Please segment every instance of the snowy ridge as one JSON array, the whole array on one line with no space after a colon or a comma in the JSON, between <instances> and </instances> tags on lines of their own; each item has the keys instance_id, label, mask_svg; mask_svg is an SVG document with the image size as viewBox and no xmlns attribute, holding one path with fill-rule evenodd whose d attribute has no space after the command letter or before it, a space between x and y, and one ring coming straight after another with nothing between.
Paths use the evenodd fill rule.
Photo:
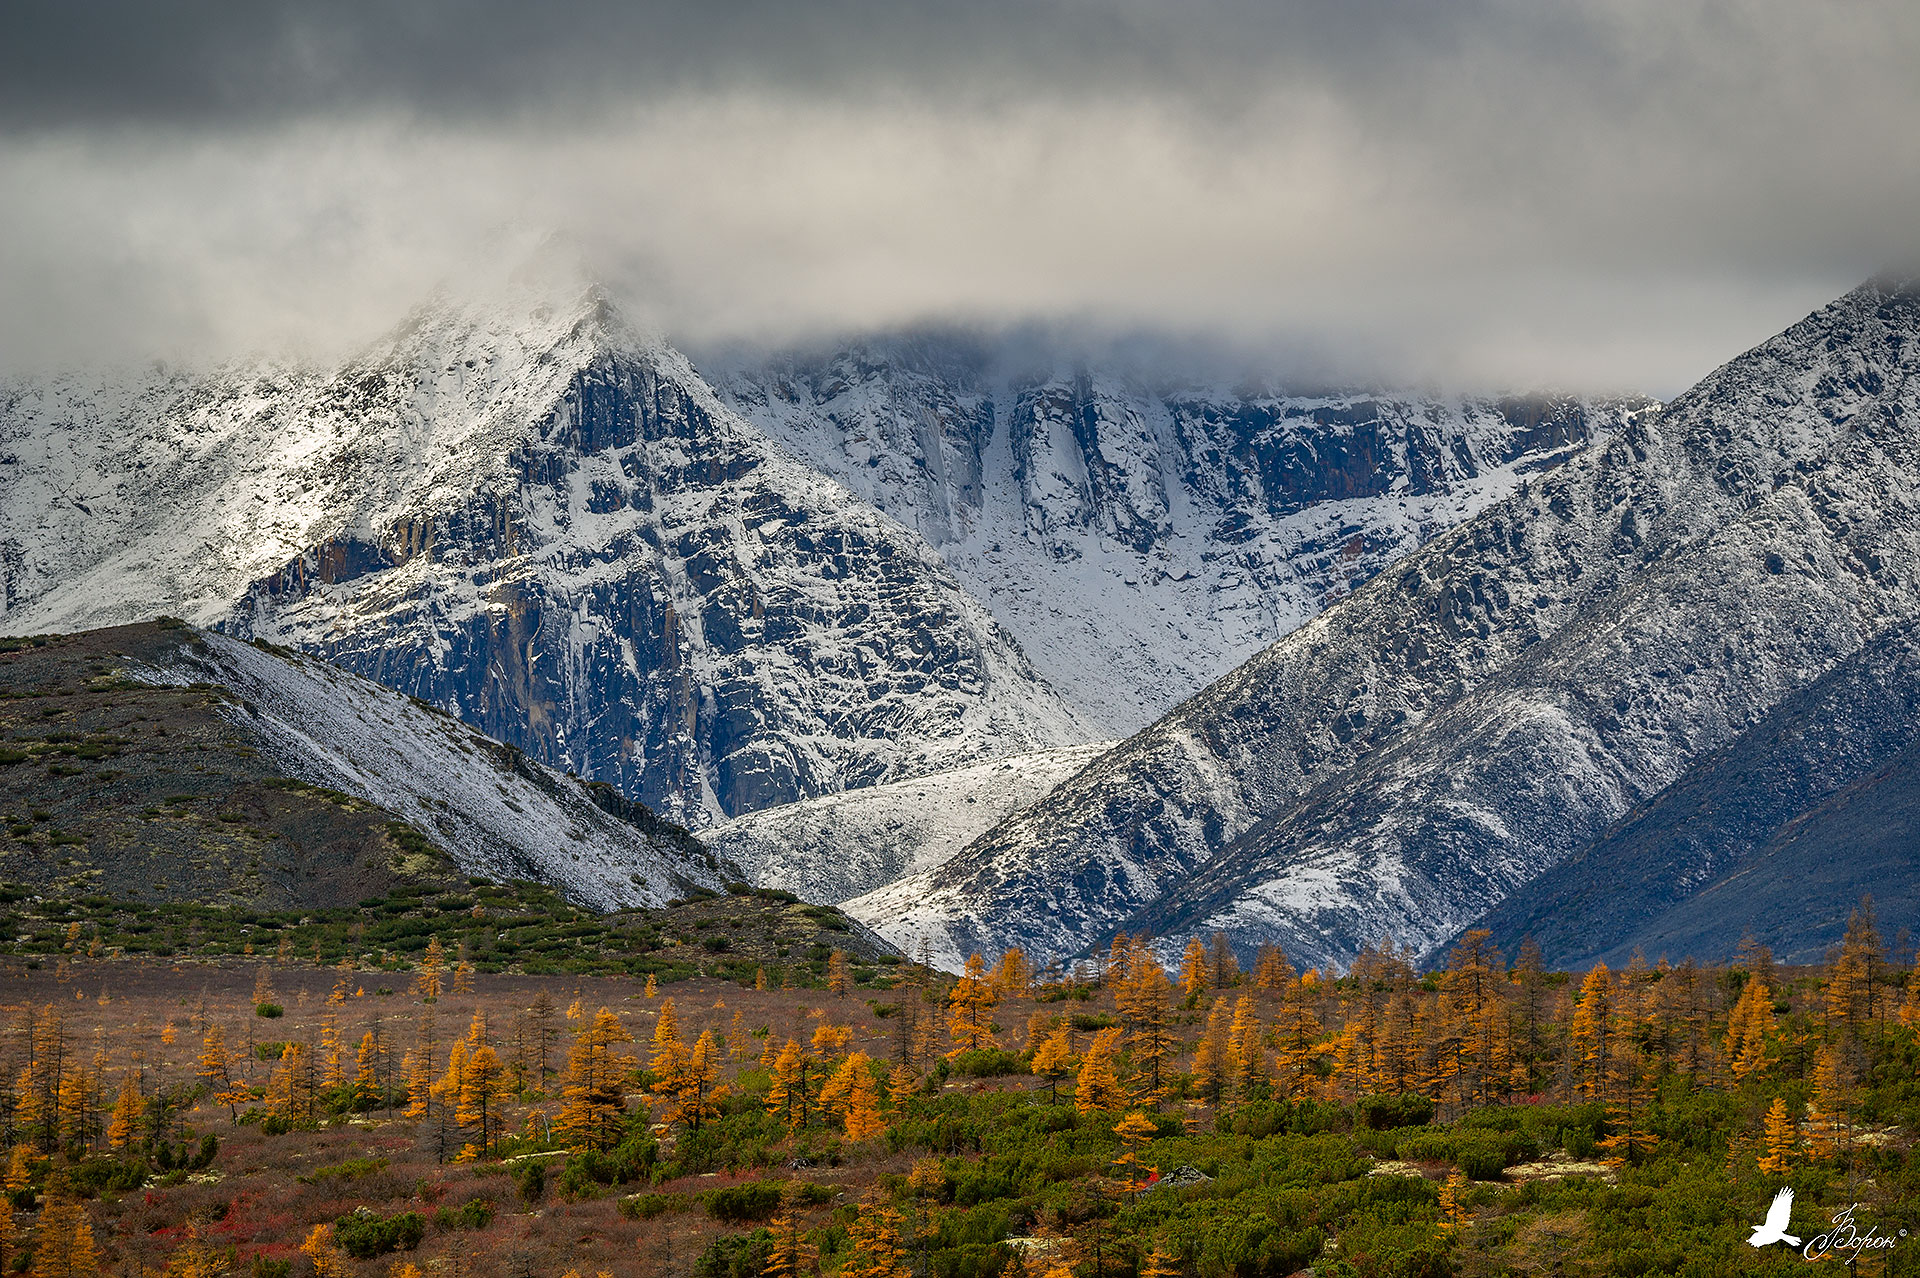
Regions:
<instances>
[{"instance_id":1,"label":"snowy ridge","mask_svg":"<svg viewBox=\"0 0 1920 1278\"><path fill-rule=\"evenodd\" d=\"M168 381L161 392L104 385L11 386L0 400L0 467L12 498L0 520L7 631L69 629L167 612L302 648L439 706L546 761L612 784L674 818L698 824L774 804L1093 737L923 540L794 459L726 409L678 353L630 330L596 289L565 295L517 285L477 300L439 299L338 373Z\"/></svg>"},{"instance_id":2,"label":"snowy ridge","mask_svg":"<svg viewBox=\"0 0 1920 1278\"><path fill-rule=\"evenodd\" d=\"M1003 818L1037 800L1115 743L1102 742L1003 758L988 763L855 790L752 813L703 831L703 839L712 850L740 867L756 885L785 888L811 901L837 904L906 875L932 869Z\"/></svg>"},{"instance_id":3,"label":"snowy ridge","mask_svg":"<svg viewBox=\"0 0 1920 1278\"><path fill-rule=\"evenodd\" d=\"M1201 385L1154 389L1117 373L1069 366L1027 371L1020 355L949 334L870 339L828 356L786 356L714 378L727 402L797 455L928 539L972 595L987 602L1043 676L1103 732L1134 732L1426 541L1512 493L1526 475L1562 462L1591 435L1608 433L1645 401L1436 399L1366 393L1302 396Z\"/></svg>"},{"instance_id":4,"label":"snowy ridge","mask_svg":"<svg viewBox=\"0 0 1920 1278\"><path fill-rule=\"evenodd\" d=\"M216 683L234 698L222 712L257 738L287 775L352 794L409 820L452 854L462 870L498 879L531 878L556 886L576 901L601 909L662 904L696 886L717 890L729 869L706 852L653 837L597 806L580 782L522 758L446 715L424 709L407 698L309 657L275 655L223 635L207 632L181 644L172 660L160 667L132 666L125 675L152 684Z\"/></svg>"},{"instance_id":5,"label":"snowy ridge","mask_svg":"<svg viewBox=\"0 0 1920 1278\"><path fill-rule=\"evenodd\" d=\"M1920 305L1910 284L1869 284L1717 372L1664 411L1649 411L1365 586L935 869L849 906L866 918L910 907L916 928L943 931L956 951L1020 944L1041 955L1073 954L1117 927L1148 928L1176 950L1185 935L1225 927L1244 947L1279 939L1304 960L1339 963L1379 936L1434 945L1644 797L1876 633L1920 610L1913 365L1920 355Z\"/></svg>"}]
</instances>

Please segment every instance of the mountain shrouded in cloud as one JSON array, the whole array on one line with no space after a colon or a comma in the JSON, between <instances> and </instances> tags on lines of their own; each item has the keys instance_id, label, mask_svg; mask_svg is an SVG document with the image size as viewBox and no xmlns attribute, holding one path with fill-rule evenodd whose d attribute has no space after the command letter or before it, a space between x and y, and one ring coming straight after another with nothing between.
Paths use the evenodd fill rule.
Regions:
<instances>
[{"instance_id":1,"label":"mountain shrouded in cloud","mask_svg":"<svg viewBox=\"0 0 1920 1278\"><path fill-rule=\"evenodd\" d=\"M0 25L0 350L13 363L360 345L440 278L465 274L503 225L561 228L584 244L624 305L647 310L680 343L869 330L937 317L990 324L1040 318L1112 331L1175 331L1396 382L1671 391L1910 245L1920 187L1920 13L1902 3L1541 6L1501 0L1459 4L878 4L843 0L825 5L509 4L174 6L7 5Z\"/></svg>"}]
</instances>

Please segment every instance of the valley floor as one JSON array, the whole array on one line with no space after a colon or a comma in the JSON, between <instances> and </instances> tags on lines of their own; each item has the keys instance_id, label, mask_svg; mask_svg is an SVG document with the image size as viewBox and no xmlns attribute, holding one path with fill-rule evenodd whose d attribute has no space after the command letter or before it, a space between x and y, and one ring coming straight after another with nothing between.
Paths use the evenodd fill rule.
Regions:
<instances>
[{"instance_id":1,"label":"valley floor","mask_svg":"<svg viewBox=\"0 0 1920 1278\"><path fill-rule=\"evenodd\" d=\"M138 955L123 948L171 925L116 915L108 902L15 901L0 973L9 1207L0 1247L36 1274L580 1276L739 1278L771 1274L952 1278L1800 1272L1797 1250L1746 1245L1781 1185L1794 1187L1793 1232L1814 1239L1843 1208L1893 1246L1861 1256L1862 1273L1920 1273L1920 1158L1920 984L1885 958L1864 922L1830 968L1781 970L1754 952L1738 968L1635 967L1568 978L1468 943L1443 970L1420 974L1383 948L1343 978L1294 972L1272 951L1250 975L1196 945L1176 982L1138 945L1120 944L1104 978L1036 984L1016 958L952 978L893 958L793 946L774 934L764 950L666 946L623 960L611 948L625 933L579 919L578 971L462 948L487 901L448 898L443 930L365 946L379 908L245 925L258 953ZM741 925L720 899L688 935ZM204 919L195 932L215 952L237 939Z\"/></svg>"}]
</instances>

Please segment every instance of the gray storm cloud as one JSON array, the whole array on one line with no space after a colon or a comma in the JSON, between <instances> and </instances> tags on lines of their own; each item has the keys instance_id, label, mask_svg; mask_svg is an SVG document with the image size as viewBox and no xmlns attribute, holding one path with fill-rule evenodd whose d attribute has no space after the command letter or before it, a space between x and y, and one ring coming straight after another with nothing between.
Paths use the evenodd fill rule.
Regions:
<instances>
[{"instance_id":1,"label":"gray storm cloud","mask_svg":"<svg viewBox=\"0 0 1920 1278\"><path fill-rule=\"evenodd\" d=\"M1913 259L1920 173L1920 9L1907 2L1158 4L1059 0L1048 4L591 5L7 5L0 18L0 358L11 362L346 347L380 330L434 284L502 251L503 227L563 230L635 306L682 341L766 340L936 319L1201 335L1244 349L1315 350L1334 366L1426 381L1675 389L1884 263Z\"/></svg>"}]
</instances>

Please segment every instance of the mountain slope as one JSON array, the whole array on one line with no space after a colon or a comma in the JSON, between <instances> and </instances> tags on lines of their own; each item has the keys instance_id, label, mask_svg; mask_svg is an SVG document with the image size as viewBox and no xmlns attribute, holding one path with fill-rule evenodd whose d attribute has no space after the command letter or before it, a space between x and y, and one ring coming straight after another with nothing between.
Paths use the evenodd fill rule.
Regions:
<instances>
[{"instance_id":1,"label":"mountain slope","mask_svg":"<svg viewBox=\"0 0 1920 1278\"><path fill-rule=\"evenodd\" d=\"M539 879L589 906L656 905L696 887L718 887L724 867L690 836L613 795L553 772L438 712L311 658L268 652L221 635L166 622L9 642L0 659L0 721L7 731L0 786L13 821L3 877L58 890L287 907L349 904L406 882L445 883L460 873Z\"/></svg>"},{"instance_id":2,"label":"mountain slope","mask_svg":"<svg viewBox=\"0 0 1920 1278\"><path fill-rule=\"evenodd\" d=\"M838 903L906 875L933 868L1006 816L1037 800L1113 743L1097 743L1003 758L969 767L855 790L752 813L703 831L703 841L719 855L739 866L756 885L790 890L813 902Z\"/></svg>"},{"instance_id":3,"label":"mountain slope","mask_svg":"<svg viewBox=\"0 0 1920 1278\"><path fill-rule=\"evenodd\" d=\"M825 353L790 353L722 372L714 384L734 408L791 451L925 537L973 595L985 601L1042 673L1102 733L1134 732L1422 543L1511 492L1525 475L1560 463L1594 434L1610 432L1637 401L1446 399L1363 392L1305 395L1134 372L1115 361L1065 359L1006 340L926 332L868 338Z\"/></svg>"},{"instance_id":4,"label":"mountain slope","mask_svg":"<svg viewBox=\"0 0 1920 1278\"><path fill-rule=\"evenodd\" d=\"M509 285L500 296L440 300L339 372L216 376L127 389L75 383L9 389L0 405L0 461L12 494L0 531L10 632L70 627L167 611L321 654L346 668L432 702L541 759L607 782L677 818L702 821L887 779L1084 739L1090 734L922 539L799 463L727 410L676 352L627 328L601 294Z\"/></svg>"},{"instance_id":5,"label":"mountain slope","mask_svg":"<svg viewBox=\"0 0 1920 1278\"><path fill-rule=\"evenodd\" d=\"M1912 836L1920 811L1920 626L1909 623L1875 638L1805 688L1789 696L1729 746L1701 755L1678 781L1622 818L1603 834L1475 921L1510 948L1532 935L1555 966L1624 962L1635 950L1730 956L1749 930L1787 962L1816 962L1843 933L1848 913L1863 892L1876 896L1889 920L1910 917L1920 905L1920 857Z\"/></svg>"},{"instance_id":6,"label":"mountain slope","mask_svg":"<svg viewBox=\"0 0 1920 1278\"><path fill-rule=\"evenodd\" d=\"M950 953L1018 942L1042 954L1074 953L1122 924L1169 937L1222 927L1244 946L1278 939L1307 961L1339 963L1381 935L1431 947L1676 778L1697 753L1727 743L1777 701L1915 610L1920 572L1913 435L1920 312L1912 285L1883 279L1865 286L1721 369L1663 411L1637 414L1621 430L1429 546L1206 690L935 870L849 903L849 912L904 935L918 929L947 937Z\"/></svg>"}]
</instances>

